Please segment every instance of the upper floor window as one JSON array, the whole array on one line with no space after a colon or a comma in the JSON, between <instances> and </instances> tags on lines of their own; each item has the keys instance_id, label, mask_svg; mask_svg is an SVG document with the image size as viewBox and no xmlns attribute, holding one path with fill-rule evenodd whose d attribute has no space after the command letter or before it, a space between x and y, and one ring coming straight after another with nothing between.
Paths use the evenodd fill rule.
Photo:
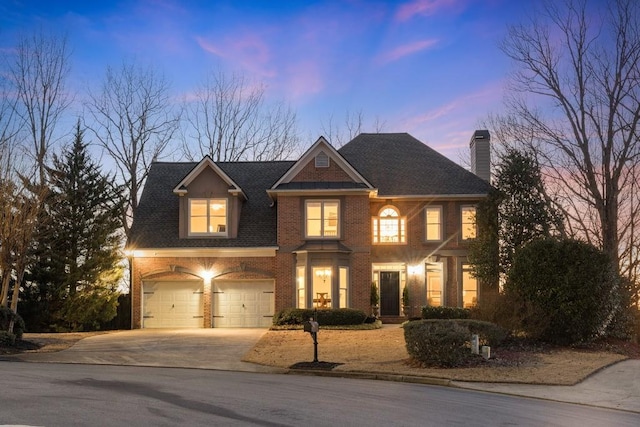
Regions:
<instances>
[{"instance_id":1,"label":"upper floor window","mask_svg":"<svg viewBox=\"0 0 640 427\"><path fill-rule=\"evenodd\" d=\"M476 238L477 233L476 226L476 207L472 206L462 206L461 209L461 236L462 240L464 240Z\"/></svg>"},{"instance_id":2,"label":"upper floor window","mask_svg":"<svg viewBox=\"0 0 640 427\"><path fill-rule=\"evenodd\" d=\"M438 241L442 240L442 207L438 206L433 207L427 207L425 210L425 236L427 241Z\"/></svg>"},{"instance_id":3,"label":"upper floor window","mask_svg":"<svg viewBox=\"0 0 640 427\"><path fill-rule=\"evenodd\" d=\"M189 199L189 235L210 235L227 236L227 199Z\"/></svg>"},{"instance_id":4,"label":"upper floor window","mask_svg":"<svg viewBox=\"0 0 640 427\"><path fill-rule=\"evenodd\" d=\"M400 216L396 208L392 207L385 207L380 211L379 216L373 218L373 243L406 243L406 218Z\"/></svg>"},{"instance_id":5,"label":"upper floor window","mask_svg":"<svg viewBox=\"0 0 640 427\"><path fill-rule=\"evenodd\" d=\"M339 238L339 211L340 206L338 200L307 200L305 204L306 230L306 237L319 238Z\"/></svg>"}]
</instances>

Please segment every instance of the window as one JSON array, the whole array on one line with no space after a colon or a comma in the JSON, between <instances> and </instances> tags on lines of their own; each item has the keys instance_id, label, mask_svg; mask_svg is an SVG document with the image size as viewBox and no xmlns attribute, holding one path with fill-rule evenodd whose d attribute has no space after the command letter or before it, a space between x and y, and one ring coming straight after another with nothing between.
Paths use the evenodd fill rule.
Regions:
<instances>
[{"instance_id":1,"label":"window","mask_svg":"<svg viewBox=\"0 0 640 427\"><path fill-rule=\"evenodd\" d=\"M296 270L297 295L297 308L307 308L306 299L306 276L305 278L306 272L306 268L303 266L298 266Z\"/></svg>"},{"instance_id":2,"label":"window","mask_svg":"<svg viewBox=\"0 0 640 427\"><path fill-rule=\"evenodd\" d=\"M398 211L393 207L385 207L380 212L379 217L374 217L372 221L373 231L373 243L406 243L406 217L400 217Z\"/></svg>"},{"instance_id":3,"label":"window","mask_svg":"<svg viewBox=\"0 0 640 427\"><path fill-rule=\"evenodd\" d=\"M189 199L189 235L212 235L227 236L227 199Z\"/></svg>"},{"instance_id":4,"label":"window","mask_svg":"<svg viewBox=\"0 0 640 427\"><path fill-rule=\"evenodd\" d=\"M443 305L443 268L441 263L436 263L432 264L428 264L426 272L427 288L427 306L438 307Z\"/></svg>"},{"instance_id":5,"label":"window","mask_svg":"<svg viewBox=\"0 0 640 427\"><path fill-rule=\"evenodd\" d=\"M313 279L313 308L332 308L332 271L331 267L312 267Z\"/></svg>"},{"instance_id":6,"label":"window","mask_svg":"<svg viewBox=\"0 0 640 427\"><path fill-rule=\"evenodd\" d=\"M339 201L308 200L306 203L306 237L319 238L335 238L339 237Z\"/></svg>"},{"instance_id":7,"label":"window","mask_svg":"<svg viewBox=\"0 0 640 427\"><path fill-rule=\"evenodd\" d=\"M462 264L462 303L464 308L468 308L472 307L476 305L478 301L478 281L472 274L471 266L468 264Z\"/></svg>"},{"instance_id":8,"label":"window","mask_svg":"<svg viewBox=\"0 0 640 427\"><path fill-rule=\"evenodd\" d=\"M438 241L442 240L442 207L436 206L438 207L427 207L425 210L425 235L427 241Z\"/></svg>"},{"instance_id":9,"label":"window","mask_svg":"<svg viewBox=\"0 0 640 427\"><path fill-rule=\"evenodd\" d=\"M348 294L349 282L348 271L349 271L347 267L339 267L339 308L348 308Z\"/></svg>"},{"instance_id":10,"label":"window","mask_svg":"<svg viewBox=\"0 0 640 427\"><path fill-rule=\"evenodd\" d=\"M463 206L461 209L461 236L462 240L466 240L475 238L477 234L476 227L476 208L473 206Z\"/></svg>"}]
</instances>

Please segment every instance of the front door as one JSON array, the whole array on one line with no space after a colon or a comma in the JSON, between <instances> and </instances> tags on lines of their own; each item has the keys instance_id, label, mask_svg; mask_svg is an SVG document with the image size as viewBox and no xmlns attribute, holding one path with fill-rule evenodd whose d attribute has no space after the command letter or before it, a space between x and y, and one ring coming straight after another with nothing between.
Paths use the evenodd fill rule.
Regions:
<instances>
[{"instance_id":1,"label":"front door","mask_svg":"<svg viewBox=\"0 0 640 427\"><path fill-rule=\"evenodd\" d=\"M380 315L387 316L400 316L400 279L398 271L380 271L380 292L381 296Z\"/></svg>"}]
</instances>

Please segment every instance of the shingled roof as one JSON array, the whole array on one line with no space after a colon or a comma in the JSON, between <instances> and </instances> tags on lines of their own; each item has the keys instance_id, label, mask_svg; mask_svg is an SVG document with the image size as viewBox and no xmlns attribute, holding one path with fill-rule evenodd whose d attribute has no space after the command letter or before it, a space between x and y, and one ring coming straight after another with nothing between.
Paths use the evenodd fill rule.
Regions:
<instances>
[{"instance_id":1,"label":"shingled roof","mask_svg":"<svg viewBox=\"0 0 640 427\"><path fill-rule=\"evenodd\" d=\"M276 161L274 162L217 162L218 166L241 187L247 197L241 211L238 235L236 239L217 238L179 239L179 196L173 193L174 187L198 164L191 162L178 163L158 162L152 164L138 207L134 215L128 246L139 248L188 248L211 247L233 248L275 246L277 241L276 210L266 192L295 162L289 161Z\"/></svg>"},{"instance_id":2,"label":"shingled roof","mask_svg":"<svg viewBox=\"0 0 640 427\"><path fill-rule=\"evenodd\" d=\"M215 162L240 188L247 198L242 207L237 239L213 238L179 239L179 196L172 191L199 163L189 162L176 163L158 162L152 164L132 225L128 246L139 248L200 248L204 247L243 248L277 246L277 225L276 210L267 192L296 162L290 161L273 161L269 162ZM490 187L488 183L427 146L407 133L386 133L382 134L361 134L338 150L339 154L378 190L378 197L419 196L459 196L463 195L480 196L487 194ZM284 189L306 189L329 188L334 189L365 188L364 184L346 183L294 183L283 185Z\"/></svg>"},{"instance_id":3,"label":"shingled roof","mask_svg":"<svg viewBox=\"0 0 640 427\"><path fill-rule=\"evenodd\" d=\"M488 183L442 155L407 133L362 133L337 151L371 183L378 189L378 196L408 196L486 195L490 188Z\"/></svg>"}]
</instances>

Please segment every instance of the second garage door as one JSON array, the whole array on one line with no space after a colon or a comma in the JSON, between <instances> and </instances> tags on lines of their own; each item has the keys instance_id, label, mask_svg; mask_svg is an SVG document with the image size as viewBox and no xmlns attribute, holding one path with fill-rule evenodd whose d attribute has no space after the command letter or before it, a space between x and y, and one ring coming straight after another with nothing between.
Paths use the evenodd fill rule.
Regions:
<instances>
[{"instance_id":1,"label":"second garage door","mask_svg":"<svg viewBox=\"0 0 640 427\"><path fill-rule=\"evenodd\" d=\"M272 323L275 308L274 297L274 282L270 280L252 280L250 281L215 281L213 285L212 311L214 327L269 327Z\"/></svg>"}]
</instances>

